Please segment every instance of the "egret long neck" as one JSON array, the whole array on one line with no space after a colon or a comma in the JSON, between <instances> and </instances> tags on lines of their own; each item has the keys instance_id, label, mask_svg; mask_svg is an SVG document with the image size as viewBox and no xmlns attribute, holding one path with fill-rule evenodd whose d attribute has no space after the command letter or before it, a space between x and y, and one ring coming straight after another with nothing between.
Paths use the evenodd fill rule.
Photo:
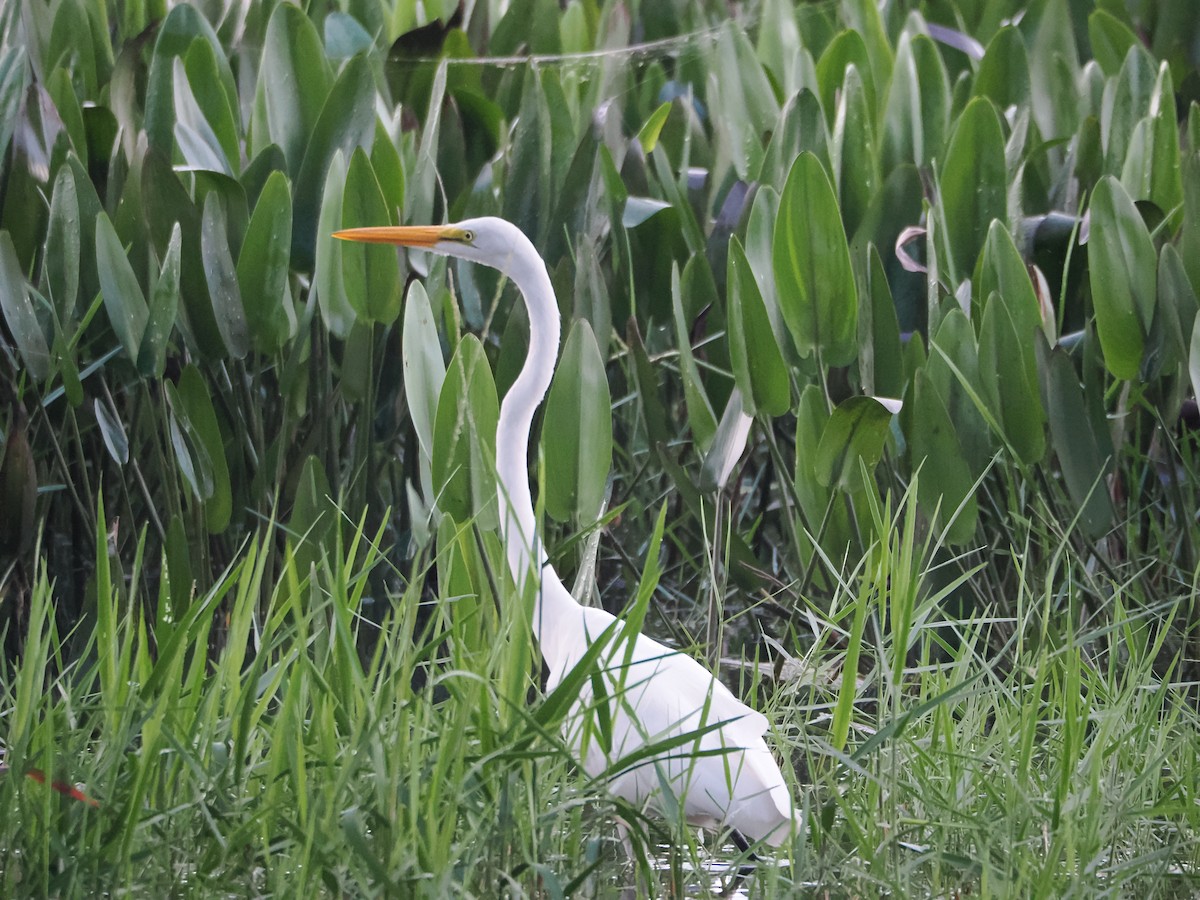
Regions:
<instances>
[{"instance_id":1,"label":"egret long neck","mask_svg":"<svg viewBox=\"0 0 1200 900\"><path fill-rule=\"evenodd\" d=\"M496 455L501 529L509 566L518 588L523 588L531 577L539 577L533 620L534 633L541 638L543 632L554 629L554 621L567 604L574 605L559 579L548 561L537 528L529 484L528 463L529 441L533 415L545 396L552 380L560 338L560 315L545 266L530 243L527 252L509 262L508 273L524 299L528 313L530 333L529 349L524 365L502 402L497 433Z\"/></svg>"}]
</instances>

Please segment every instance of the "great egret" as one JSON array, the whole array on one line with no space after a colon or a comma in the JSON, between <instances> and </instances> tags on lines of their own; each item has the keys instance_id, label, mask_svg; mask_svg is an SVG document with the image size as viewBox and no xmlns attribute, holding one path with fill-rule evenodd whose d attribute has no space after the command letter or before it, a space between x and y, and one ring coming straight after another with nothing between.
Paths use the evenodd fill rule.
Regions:
<instances>
[{"instance_id":1,"label":"great egret","mask_svg":"<svg viewBox=\"0 0 1200 900\"><path fill-rule=\"evenodd\" d=\"M789 789L763 737L768 725L764 716L740 702L718 679L692 658L638 633L630 644L624 641L602 658L610 739L602 742L584 720L596 701L590 678L566 723L567 740L583 767L594 778L606 775L607 791L639 807L648 806L660 814L677 805L690 824L710 828L731 828L746 838L780 846L798 820ZM613 625L614 617L604 610L581 605L571 595L548 560L538 533L528 479L527 458L532 419L552 380L560 338L560 314L544 262L522 230L504 220L486 216L446 226L365 227L335 232L337 239L408 246L489 266L511 279L529 310L530 348L521 371L502 401L496 437L496 466L501 514L501 534L512 575L519 590L536 578L532 628L548 670L551 691L580 660L591 643ZM642 749L674 740L677 746L623 768L621 761ZM676 803L664 803L667 784Z\"/></svg>"}]
</instances>

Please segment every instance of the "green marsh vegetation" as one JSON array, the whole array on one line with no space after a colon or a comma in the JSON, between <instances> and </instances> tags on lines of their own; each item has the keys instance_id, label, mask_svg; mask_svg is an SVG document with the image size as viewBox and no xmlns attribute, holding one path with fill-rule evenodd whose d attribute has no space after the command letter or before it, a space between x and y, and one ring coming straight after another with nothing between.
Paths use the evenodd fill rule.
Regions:
<instances>
[{"instance_id":1,"label":"green marsh vegetation","mask_svg":"<svg viewBox=\"0 0 1200 900\"><path fill-rule=\"evenodd\" d=\"M611 896L632 879L611 825L618 814L672 844L652 884L698 895L715 889L711 860L737 861L710 836L645 823L579 774L558 738L564 696L541 696L525 607L507 588L490 471L497 406L526 349L512 290L482 268L331 241L336 228L500 215L522 226L545 256L564 316L564 348L530 468L555 564L570 585L717 667L737 694L764 711L808 828L742 887L750 895L1190 896L1200 890L1200 653L1196 633L1200 228L1199 18L1189 2L618 3L594 0L445 3L244 4L20 0L0 7L0 731L0 893L475 896ZM25 775L78 784L95 808Z\"/></svg>"}]
</instances>

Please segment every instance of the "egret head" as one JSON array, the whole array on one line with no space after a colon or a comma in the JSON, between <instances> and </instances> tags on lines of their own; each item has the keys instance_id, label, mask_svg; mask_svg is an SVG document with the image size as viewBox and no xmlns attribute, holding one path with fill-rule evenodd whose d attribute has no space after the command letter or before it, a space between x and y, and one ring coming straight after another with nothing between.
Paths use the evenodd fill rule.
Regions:
<instances>
[{"instance_id":1,"label":"egret head","mask_svg":"<svg viewBox=\"0 0 1200 900\"><path fill-rule=\"evenodd\" d=\"M494 268L507 275L513 275L513 263L519 260L521 248L526 247L532 252L532 246L521 230L505 220L493 217L482 217L442 226L388 226L353 228L334 232L334 237L350 241L389 244L414 248L442 255L458 257Z\"/></svg>"}]
</instances>

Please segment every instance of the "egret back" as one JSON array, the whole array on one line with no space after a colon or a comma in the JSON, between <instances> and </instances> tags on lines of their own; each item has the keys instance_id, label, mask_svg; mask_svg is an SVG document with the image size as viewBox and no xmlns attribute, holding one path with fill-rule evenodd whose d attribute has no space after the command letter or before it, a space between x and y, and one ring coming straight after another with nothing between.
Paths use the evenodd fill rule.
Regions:
<instances>
[{"instance_id":1,"label":"egret back","mask_svg":"<svg viewBox=\"0 0 1200 900\"><path fill-rule=\"evenodd\" d=\"M786 838L794 818L793 802L781 772L763 738L768 726L767 719L738 700L723 684L695 660L642 634L617 637L595 663L603 677L603 696L597 697L594 682L587 678L565 726L568 741L589 776L603 779L608 791L637 806L648 805L662 816L673 806L662 793L669 788L689 824L707 827L734 827L749 838L777 845ZM605 634L615 620L608 612L575 605L576 625L557 630L576 637L569 642L547 635L551 690L584 655L591 641Z\"/></svg>"}]
</instances>

